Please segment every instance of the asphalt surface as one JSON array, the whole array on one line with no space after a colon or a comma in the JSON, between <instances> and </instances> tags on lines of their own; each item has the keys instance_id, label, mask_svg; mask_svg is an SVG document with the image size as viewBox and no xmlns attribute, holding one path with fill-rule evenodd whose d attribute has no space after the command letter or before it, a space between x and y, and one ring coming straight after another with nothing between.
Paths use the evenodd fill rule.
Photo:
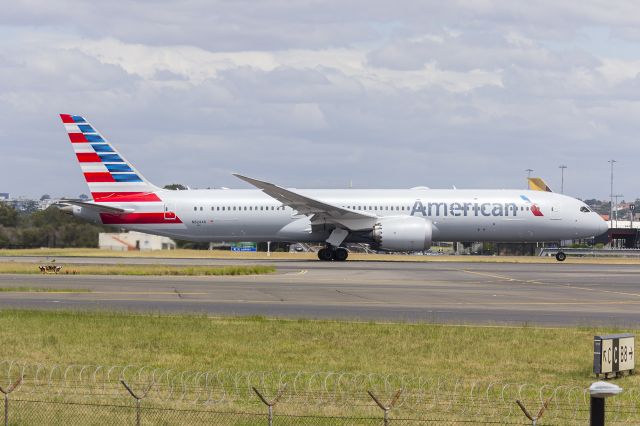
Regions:
<instances>
[{"instance_id":1,"label":"asphalt surface","mask_svg":"<svg viewBox=\"0 0 640 426\"><path fill-rule=\"evenodd\" d=\"M0 275L0 287L23 287L89 289L91 293L0 292L0 308L68 309L176 313L198 313L212 315L258 315L274 317L458 323L465 324L514 324L640 327L640 265L592 265L557 263L548 264L364 262L325 263L317 261L255 261L192 259L160 259L58 258L56 263L124 263L141 264L210 265L267 263L275 265L279 271L273 275L233 277L154 277L31 275ZM43 262L42 258L2 258L0 261Z\"/></svg>"}]
</instances>

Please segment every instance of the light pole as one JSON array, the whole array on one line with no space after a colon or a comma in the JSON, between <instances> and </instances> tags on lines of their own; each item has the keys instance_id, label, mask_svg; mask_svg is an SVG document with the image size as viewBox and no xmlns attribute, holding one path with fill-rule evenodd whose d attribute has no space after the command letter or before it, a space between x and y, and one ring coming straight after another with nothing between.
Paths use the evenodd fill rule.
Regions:
<instances>
[{"instance_id":1,"label":"light pole","mask_svg":"<svg viewBox=\"0 0 640 426\"><path fill-rule=\"evenodd\" d=\"M617 229L618 223L617 225L618 217L618 199L624 197L624 195L620 194L616 194L615 196L614 194L615 204L615 224Z\"/></svg>"},{"instance_id":2,"label":"light pole","mask_svg":"<svg viewBox=\"0 0 640 426\"><path fill-rule=\"evenodd\" d=\"M617 161L614 159L612 159L608 161L611 165L610 189L610 227L613 228L613 199L614 195L613 191L614 183L614 165Z\"/></svg>"},{"instance_id":3,"label":"light pole","mask_svg":"<svg viewBox=\"0 0 640 426\"><path fill-rule=\"evenodd\" d=\"M565 165L560 165L559 167L561 170L561 194L565 193L564 192L563 190L564 186L564 170L568 167Z\"/></svg>"},{"instance_id":4,"label":"light pole","mask_svg":"<svg viewBox=\"0 0 640 426\"><path fill-rule=\"evenodd\" d=\"M527 188L529 188L529 180L531 176L531 174L534 170L529 168L524 170L527 172Z\"/></svg>"}]
</instances>

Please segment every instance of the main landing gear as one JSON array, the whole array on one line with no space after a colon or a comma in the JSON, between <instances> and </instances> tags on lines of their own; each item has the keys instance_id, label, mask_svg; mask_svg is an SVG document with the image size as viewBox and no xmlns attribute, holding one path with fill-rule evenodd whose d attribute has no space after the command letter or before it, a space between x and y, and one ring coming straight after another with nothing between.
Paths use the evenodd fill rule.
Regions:
<instances>
[{"instance_id":1,"label":"main landing gear","mask_svg":"<svg viewBox=\"0 0 640 426\"><path fill-rule=\"evenodd\" d=\"M318 258L322 261L345 261L349 254L347 249L342 247L337 247L330 246L323 248L318 251Z\"/></svg>"},{"instance_id":2,"label":"main landing gear","mask_svg":"<svg viewBox=\"0 0 640 426\"><path fill-rule=\"evenodd\" d=\"M558 251L555 256L556 260L561 262L565 260L566 258L566 254L564 252L560 251Z\"/></svg>"}]
</instances>

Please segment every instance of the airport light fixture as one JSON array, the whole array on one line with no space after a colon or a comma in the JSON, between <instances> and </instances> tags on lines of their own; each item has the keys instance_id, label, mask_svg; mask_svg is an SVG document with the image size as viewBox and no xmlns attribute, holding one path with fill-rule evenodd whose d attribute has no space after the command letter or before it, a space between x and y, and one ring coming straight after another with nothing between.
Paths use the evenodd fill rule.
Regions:
<instances>
[{"instance_id":1,"label":"airport light fixture","mask_svg":"<svg viewBox=\"0 0 640 426\"><path fill-rule=\"evenodd\" d=\"M594 383L589 387L590 397L590 425L595 426L605 425L605 399L619 394L624 390L620 387L611 383L600 381Z\"/></svg>"},{"instance_id":2,"label":"airport light fixture","mask_svg":"<svg viewBox=\"0 0 640 426\"><path fill-rule=\"evenodd\" d=\"M561 170L561 194L565 193L564 192L564 172L566 168L569 168L565 165L560 165L559 167Z\"/></svg>"},{"instance_id":3,"label":"airport light fixture","mask_svg":"<svg viewBox=\"0 0 640 426\"><path fill-rule=\"evenodd\" d=\"M613 190L614 184L614 165L617 161L614 159L610 159L612 160L608 160L611 166L610 188L610 228L613 228L613 200L614 194Z\"/></svg>"}]
</instances>

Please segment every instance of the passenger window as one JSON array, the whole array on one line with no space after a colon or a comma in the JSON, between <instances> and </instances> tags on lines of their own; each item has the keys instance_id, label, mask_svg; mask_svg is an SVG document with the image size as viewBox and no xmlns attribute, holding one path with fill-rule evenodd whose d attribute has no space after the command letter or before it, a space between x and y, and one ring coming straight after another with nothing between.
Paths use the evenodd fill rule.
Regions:
<instances>
[{"instance_id":1,"label":"passenger window","mask_svg":"<svg viewBox=\"0 0 640 426\"><path fill-rule=\"evenodd\" d=\"M223 211L225 211L225 207L223 205L222 210Z\"/></svg>"},{"instance_id":2,"label":"passenger window","mask_svg":"<svg viewBox=\"0 0 640 426\"><path fill-rule=\"evenodd\" d=\"M197 211L197 207L194 206L194 211Z\"/></svg>"}]
</instances>

